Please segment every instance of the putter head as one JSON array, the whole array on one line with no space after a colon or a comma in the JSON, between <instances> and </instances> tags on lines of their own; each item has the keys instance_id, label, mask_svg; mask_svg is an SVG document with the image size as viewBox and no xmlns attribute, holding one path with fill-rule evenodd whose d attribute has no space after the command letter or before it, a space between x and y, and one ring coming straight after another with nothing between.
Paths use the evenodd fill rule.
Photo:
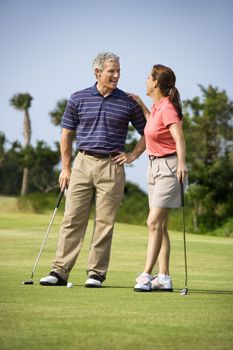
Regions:
<instances>
[{"instance_id":1,"label":"putter head","mask_svg":"<svg viewBox=\"0 0 233 350\"><path fill-rule=\"evenodd\" d=\"M30 280L23 281L22 284L25 285L33 285L34 283L32 279L28 279Z\"/></svg>"},{"instance_id":2,"label":"putter head","mask_svg":"<svg viewBox=\"0 0 233 350\"><path fill-rule=\"evenodd\" d=\"M182 295L183 296L188 294L188 289L186 286L185 288L181 290L180 295Z\"/></svg>"}]
</instances>

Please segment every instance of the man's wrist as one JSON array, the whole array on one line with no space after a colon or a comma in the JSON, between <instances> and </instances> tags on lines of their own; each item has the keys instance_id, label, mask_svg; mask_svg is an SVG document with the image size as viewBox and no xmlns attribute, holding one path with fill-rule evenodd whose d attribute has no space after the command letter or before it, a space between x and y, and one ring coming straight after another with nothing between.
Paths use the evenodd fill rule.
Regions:
<instances>
[{"instance_id":1,"label":"man's wrist","mask_svg":"<svg viewBox=\"0 0 233 350\"><path fill-rule=\"evenodd\" d=\"M131 157L132 161L136 160L138 157L138 155L132 152L130 154L130 159Z\"/></svg>"},{"instance_id":2,"label":"man's wrist","mask_svg":"<svg viewBox=\"0 0 233 350\"><path fill-rule=\"evenodd\" d=\"M62 167L62 171L68 171L66 170L70 171L71 170L71 166L64 166L66 167Z\"/></svg>"}]
</instances>

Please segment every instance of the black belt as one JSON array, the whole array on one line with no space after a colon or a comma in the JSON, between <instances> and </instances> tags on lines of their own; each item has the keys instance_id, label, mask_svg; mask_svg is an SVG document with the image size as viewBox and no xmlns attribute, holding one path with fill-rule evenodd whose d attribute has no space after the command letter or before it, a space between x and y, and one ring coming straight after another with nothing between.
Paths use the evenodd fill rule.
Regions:
<instances>
[{"instance_id":1,"label":"black belt","mask_svg":"<svg viewBox=\"0 0 233 350\"><path fill-rule=\"evenodd\" d=\"M85 150L78 150L78 152L83 153L87 155L92 156L96 158L107 158L114 157L120 154L116 152L105 154L107 153L96 153L91 151Z\"/></svg>"},{"instance_id":2,"label":"black belt","mask_svg":"<svg viewBox=\"0 0 233 350\"><path fill-rule=\"evenodd\" d=\"M177 154L175 151L174 153L168 154L161 156L159 156L149 155L149 159L152 160L163 158L165 158L177 155Z\"/></svg>"}]
</instances>

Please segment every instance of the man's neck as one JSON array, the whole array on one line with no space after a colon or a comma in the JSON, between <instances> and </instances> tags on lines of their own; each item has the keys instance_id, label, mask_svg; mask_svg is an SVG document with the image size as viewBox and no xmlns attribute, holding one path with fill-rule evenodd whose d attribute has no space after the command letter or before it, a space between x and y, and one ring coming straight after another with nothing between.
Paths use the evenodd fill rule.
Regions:
<instances>
[{"instance_id":1,"label":"man's neck","mask_svg":"<svg viewBox=\"0 0 233 350\"><path fill-rule=\"evenodd\" d=\"M99 92L102 96L106 97L112 93L113 91L113 89L110 89L104 86L100 86L100 85L101 84L97 83L96 87Z\"/></svg>"}]
</instances>

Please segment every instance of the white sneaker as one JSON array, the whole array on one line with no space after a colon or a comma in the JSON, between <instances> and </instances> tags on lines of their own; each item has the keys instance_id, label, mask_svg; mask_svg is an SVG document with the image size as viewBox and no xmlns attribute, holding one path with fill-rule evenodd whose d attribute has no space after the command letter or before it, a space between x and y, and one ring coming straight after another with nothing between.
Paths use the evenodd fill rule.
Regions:
<instances>
[{"instance_id":1,"label":"white sneaker","mask_svg":"<svg viewBox=\"0 0 233 350\"><path fill-rule=\"evenodd\" d=\"M136 279L136 285L134 287L134 291L139 292L150 292L151 290L151 279L154 277L149 274L144 272L142 273L140 273Z\"/></svg>"},{"instance_id":2,"label":"white sneaker","mask_svg":"<svg viewBox=\"0 0 233 350\"><path fill-rule=\"evenodd\" d=\"M101 288L102 286L102 282L100 277L96 275L93 275L91 276L87 279L85 283L85 287L90 288Z\"/></svg>"},{"instance_id":3,"label":"white sneaker","mask_svg":"<svg viewBox=\"0 0 233 350\"><path fill-rule=\"evenodd\" d=\"M172 292L173 291L172 282L171 278L168 276L164 277L160 277L160 275L155 275L151 280L151 290L154 291L168 292Z\"/></svg>"}]
</instances>

